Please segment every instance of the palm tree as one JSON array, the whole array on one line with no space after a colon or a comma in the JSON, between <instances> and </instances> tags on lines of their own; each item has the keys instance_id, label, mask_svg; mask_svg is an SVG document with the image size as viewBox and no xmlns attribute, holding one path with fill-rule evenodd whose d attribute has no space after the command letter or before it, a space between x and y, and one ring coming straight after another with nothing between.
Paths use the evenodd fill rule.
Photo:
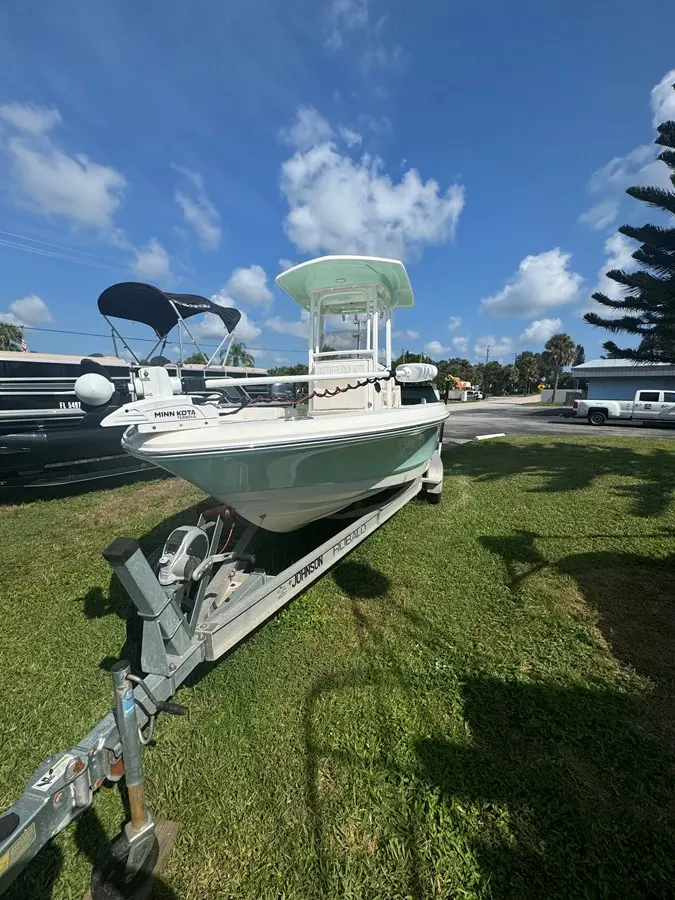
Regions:
<instances>
[{"instance_id":1,"label":"palm tree","mask_svg":"<svg viewBox=\"0 0 675 900\"><path fill-rule=\"evenodd\" d=\"M564 333L553 334L546 344L545 348L553 365L555 374L554 391L554 398L562 368L574 361L576 352L576 344L568 334Z\"/></svg>"},{"instance_id":2,"label":"palm tree","mask_svg":"<svg viewBox=\"0 0 675 900\"><path fill-rule=\"evenodd\" d=\"M530 351L525 351L517 356L515 363L520 377L521 384L524 388L525 393L529 395L532 384L535 384L540 375L540 365L534 353Z\"/></svg>"},{"instance_id":3,"label":"palm tree","mask_svg":"<svg viewBox=\"0 0 675 900\"><path fill-rule=\"evenodd\" d=\"M191 355L185 358L184 363L187 364L196 364L205 365L207 361L207 358L205 354L201 352L196 352Z\"/></svg>"},{"instance_id":4,"label":"palm tree","mask_svg":"<svg viewBox=\"0 0 675 900\"><path fill-rule=\"evenodd\" d=\"M255 360L253 356L246 347L245 343L241 341L233 340L229 346L229 350L220 358L222 359L226 356L228 365L243 367L255 367Z\"/></svg>"},{"instance_id":5,"label":"palm tree","mask_svg":"<svg viewBox=\"0 0 675 900\"><path fill-rule=\"evenodd\" d=\"M0 322L0 350L5 351L18 351L22 350L21 343L23 336L23 331L21 327L5 322Z\"/></svg>"}]
</instances>

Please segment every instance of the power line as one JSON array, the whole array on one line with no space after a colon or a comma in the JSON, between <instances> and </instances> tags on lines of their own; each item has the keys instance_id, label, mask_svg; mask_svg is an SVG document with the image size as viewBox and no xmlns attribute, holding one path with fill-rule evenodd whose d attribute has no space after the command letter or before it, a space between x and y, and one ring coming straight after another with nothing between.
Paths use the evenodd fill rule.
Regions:
<instances>
[{"instance_id":1,"label":"power line","mask_svg":"<svg viewBox=\"0 0 675 900\"><path fill-rule=\"evenodd\" d=\"M38 244L57 249L66 251L70 253L87 256L107 262L117 264L115 260L108 257L60 244L47 241L16 233L0 230L0 235L7 237L19 239L21 241Z\"/></svg>"},{"instance_id":2,"label":"power line","mask_svg":"<svg viewBox=\"0 0 675 900\"><path fill-rule=\"evenodd\" d=\"M0 246L5 246L11 248L33 253L47 257L57 259L64 261L69 261L95 268L110 270L120 270L123 266L112 266L72 256L68 256L65 254L46 250L40 247L32 247L4 239L0 239Z\"/></svg>"},{"instance_id":3,"label":"power line","mask_svg":"<svg viewBox=\"0 0 675 900\"><path fill-rule=\"evenodd\" d=\"M63 334L77 336L111 339L111 335L104 333L93 333L74 331L54 329L23 325L22 328L26 330L57 334ZM286 348L247 347L248 350L269 352L288 353L286 352L306 354L306 350L301 350ZM156 339L152 339L139 337L131 337L125 336L124 339L128 341L136 341L156 344ZM218 344L201 343L203 347L217 348Z\"/></svg>"}]
</instances>

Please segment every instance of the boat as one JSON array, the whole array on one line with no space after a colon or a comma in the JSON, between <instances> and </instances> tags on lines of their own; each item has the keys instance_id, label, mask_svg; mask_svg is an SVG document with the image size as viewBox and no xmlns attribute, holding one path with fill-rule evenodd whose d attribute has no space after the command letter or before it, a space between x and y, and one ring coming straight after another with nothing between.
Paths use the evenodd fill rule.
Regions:
<instances>
[{"instance_id":1,"label":"boat","mask_svg":"<svg viewBox=\"0 0 675 900\"><path fill-rule=\"evenodd\" d=\"M115 355L94 354L83 362L82 356L6 351L0 353L0 489L46 488L90 481L98 483L104 478L153 470L149 465L123 452L120 442L124 429L102 429L99 424L102 417L121 404L139 399L139 371L149 361L137 354L111 320L121 318L150 326L157 337L149 362L161 365L174 383L180 382L181 388L199 393L205 373L212 377L244 377L266 375L266 369L230 366L214 361L225 340L231 338L240 316L237 310L223 308L202 297L166 293L151 285L133 282L110 286L99 296L98 307L111 329ZM184 359L184 339L187 327L186 318L205 311L218 315L225 327L225 338L205 364L185 364ZM74 385L88 363L95 370L103 366L113 389L105 404L87 405L76 394ZM179 360L173 362L161 355L171 334L177 325L180 348ZM127 350L129 359L122 359L118 353L120 341ZM234 399L243 395L241 388Z\"/></svg>"},{"instance_id":2,"label":"boat","mask_svg":"<svg viewBox=\"0 0 675 900\"><path fill-rule=\"evenodd\" d=\"M308 384L307 396L288 403L223 405L222 398L206 398L178 392L162 367L143 369L147 384L142 399L120 405L101 421L103 428L127 425L120 444L132 457L183 478L219 500L252 525L273 532L290 532L423 477L431 499L441 498L440 438L448 408L440 402L404 403L401 389L408 383L429 382L438 373L432 365L411 364L392 369L392 314L395 309L413 307L413 291L404 265L399 260L357 256L328 256L304 262L278 275L277 283L309 316L308 376L291 376L285 381ZM229 379L204 377L205 389L219 391L228 386L267 387L274 378ZM335 324L348 320L357 322L357 347L335 349ZM101 372L85 375L91 390L105 394L103 366Z\"/></svg>"}]
</instances>

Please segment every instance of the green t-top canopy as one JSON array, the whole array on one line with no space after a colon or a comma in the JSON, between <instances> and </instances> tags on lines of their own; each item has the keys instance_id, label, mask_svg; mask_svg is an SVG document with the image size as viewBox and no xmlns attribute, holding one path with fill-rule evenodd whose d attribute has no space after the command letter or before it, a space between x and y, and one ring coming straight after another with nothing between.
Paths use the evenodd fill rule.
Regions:
<instances>
[{"instance_id":1,"label":"green t-top canopy","mask_svg":"<svg viewBox=\"0 0 675 900\"><path fill-rule=\"evenodd\" d=\"M278 275L276 279L279 286L305 309L309 309L312 293L325 291L327 296L332 295L331 306L353 307L364 294L358 287L382 285L385 290L379 292L379 307L410 307L415 304L412 289L404 264L397 260L360 256L327 256L302 263Z\"/></svg>"}]
</instances>

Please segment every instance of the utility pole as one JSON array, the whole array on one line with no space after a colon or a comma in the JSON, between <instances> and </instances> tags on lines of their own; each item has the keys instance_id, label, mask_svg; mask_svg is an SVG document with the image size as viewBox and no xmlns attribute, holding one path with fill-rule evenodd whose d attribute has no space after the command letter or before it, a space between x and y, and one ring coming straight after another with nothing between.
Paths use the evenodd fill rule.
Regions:
<instances>
[{"instance_id":1,"label":"utility pole","mask_svg":"<svg viewBox=\"0 0 675 900\"><path fill-rule=\"evenodd\" d=\"M486 357L485 364L487 365L488 363L490 350L490 346L488 345L486 349Z\"/></svg>"}]
</instances>

